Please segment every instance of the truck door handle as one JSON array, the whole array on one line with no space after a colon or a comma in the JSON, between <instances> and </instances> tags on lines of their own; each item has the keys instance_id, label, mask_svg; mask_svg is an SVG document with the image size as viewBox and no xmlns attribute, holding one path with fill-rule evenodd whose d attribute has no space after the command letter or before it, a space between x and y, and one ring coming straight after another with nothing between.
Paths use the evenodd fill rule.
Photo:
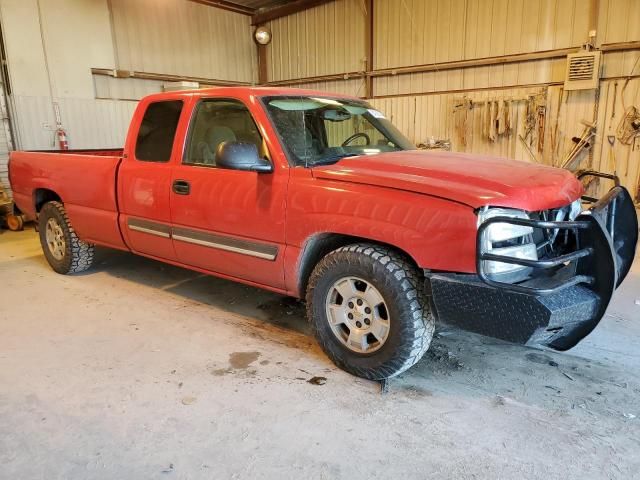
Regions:
<instances>
[{"instance_id":1,"label":"truck door handle","mask_svg":"<svg viewBox=\"0 0 640 480\"><path fill-rule=\"evenodd\" d=\"M190 193L190 183L184 180L175 180L173 183L172 188L173 192L180 195L189 195Z\"/></svg>"}]
</instances>

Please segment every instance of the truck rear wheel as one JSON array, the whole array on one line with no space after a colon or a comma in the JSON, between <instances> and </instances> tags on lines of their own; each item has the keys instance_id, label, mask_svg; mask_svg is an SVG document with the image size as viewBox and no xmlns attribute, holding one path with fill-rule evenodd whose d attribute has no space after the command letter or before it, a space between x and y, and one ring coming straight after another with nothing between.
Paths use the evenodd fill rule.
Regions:
<instances>
[{"instance_id":1,"label":"truck rear wheel","mask_svg":"<svg viewBox=\"0 0 640 480\"><path fill-rule=\"evenodd\" d=\"M70 223L63 205L59 202L53 201L45 204L40 211L38 222L39 235L44 254L48 262L55 272L62 274L69 274L82 272L91 267L94 255L94 246L84 242L79 239Z\"/></svg>"},{"instance_id":2,"label":"truck rear wheel","mask_svg":"<svg viewBox=\"0 0 640 480\"><path fill-rule=\"evenodd\" d=\"M355 244L332 251L318 263L311 275L307 292L307 313L316 337L325 353L342 369L356 376L373 380L380 380L398 375L418 362L429 347L435 329L435 320L430 311L428 300L423 290L423 279L418 269L401 255L392 249L372 244Z\"/></svg>"}]
</instances>

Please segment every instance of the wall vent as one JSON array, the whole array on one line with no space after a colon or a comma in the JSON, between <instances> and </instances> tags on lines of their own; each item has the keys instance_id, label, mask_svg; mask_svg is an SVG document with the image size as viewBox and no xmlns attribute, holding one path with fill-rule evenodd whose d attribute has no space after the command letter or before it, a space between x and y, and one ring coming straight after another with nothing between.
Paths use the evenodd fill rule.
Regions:
<instances>
[{"instance_id":1,"label":"wall vent","mask_svg":"<svg viewBox=\"0 0 640 480\"><path fill-rule=\"evenodd\" d=\"M567 55L567 68L564 87L564 90L573 90L594 89L598 87L600 65L601 55L600 51L584 51Z\"/></svg>"}]
</instances>

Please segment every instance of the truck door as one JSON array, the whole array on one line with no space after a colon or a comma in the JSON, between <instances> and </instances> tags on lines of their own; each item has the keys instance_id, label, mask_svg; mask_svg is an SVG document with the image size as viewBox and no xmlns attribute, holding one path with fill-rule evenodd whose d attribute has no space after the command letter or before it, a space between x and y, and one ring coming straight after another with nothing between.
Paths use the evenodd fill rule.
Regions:
<instances>
[{"instance_id":1,"label":"truck door","mask_svg":"<svg viewBox=\"0 0 640 480\"><path fill-rule=\"evenodd\" d=\"M218 168L216 164L216 151L222 142L254 142L263 156L268 157L268 149L249 110L242 101L235 99L202 99L195 105L181 163L175 163L172 173L171 211L172 215L172 233L175 251L180 262L224 275L278 288L284 287L284 243L285 203L288 169L275 168L271 174Z\"/></svg>"},{"instance_id":2,"label":"truck door","mask_svg":"<svg viewBox=\"0 0 640 480\"><path fill-rule=\"evenodd\" d=\"M138 132L131 132L127 142L127 150L129 157L123 161L118 173L118 193L120 212L120 227L127 244L133 252L174 261L176 257L171 239L170 224L171 159L174 151L174 142L183 106L182 99L170 99L159 101L143 101L136 112L131 125L139 125Z\"/></svg>"}]
</instances>

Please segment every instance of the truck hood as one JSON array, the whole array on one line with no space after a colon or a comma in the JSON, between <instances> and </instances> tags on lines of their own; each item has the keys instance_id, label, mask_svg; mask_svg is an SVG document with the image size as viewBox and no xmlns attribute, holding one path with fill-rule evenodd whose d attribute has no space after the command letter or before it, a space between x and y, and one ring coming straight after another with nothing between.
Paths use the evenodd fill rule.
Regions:
<instances>
[{"instance_id":1,"label":"truck hood","mask_svg":"<svg viewBox=\"0 0 640 480\"><path fill-rule=\"evenodd\" d=\"M484 206L496 206L533 211L562 207L579 198L584 190L575 176L566 170L502 158L436 151L403 151L346 158L332 165L314 167L312 171L315 178L392 188L449 199L476 208Z\"/></svg>"}]
</instances>

